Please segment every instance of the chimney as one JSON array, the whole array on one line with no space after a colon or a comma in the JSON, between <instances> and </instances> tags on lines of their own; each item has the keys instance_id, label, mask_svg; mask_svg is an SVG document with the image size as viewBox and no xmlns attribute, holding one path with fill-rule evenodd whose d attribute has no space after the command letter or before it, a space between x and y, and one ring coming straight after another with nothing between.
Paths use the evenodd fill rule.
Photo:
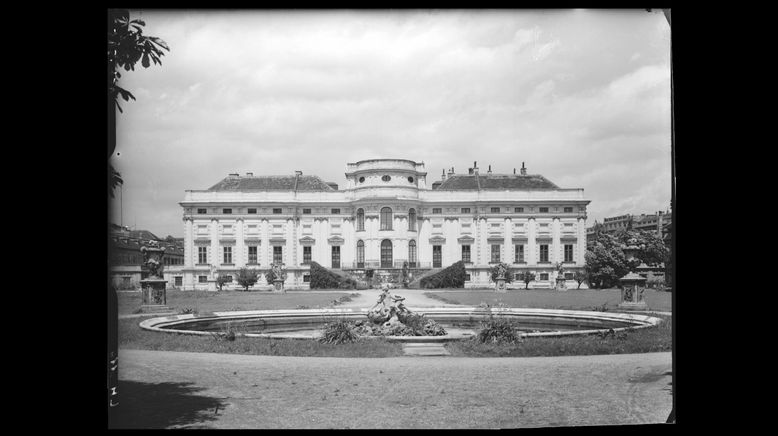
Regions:
<instances>
[{"instance_id":1,"label":"chimney","mask_svg":"<svg viewBox=\"0 0 778 436\"><path fill-rule=\"evenodd\" d=\"M487 174L491 174L492 173L491 166L491 165L488 166L488 170Z\"/></svg>"},{"instance_id":2,"label":"chimney","mask_svg":"<svg viewBox=\"0 0 778 436\"><path fill-rule=\"evenodd\" d=\"M239 173L231 173L230 172L229 177L239 177Z\"/></svg>"},{"instance_id":3,"label":"chimney","mask_svg":"<svg viewBox=\"0 0 778 436\"><path fill-rule=\"evenodd\" d=\"M454 174L454 169L452 166L449 170L448 175L449 177Z\"/></svg>"},{"instance_id":4,"label":"chimney","mask_svg":"<svg viewBox=\"0 0 778 436\"><path fill-rule=\"evenodd\" d=\"M248 177L253 177L253 172L247 172L246 175Z\"/></svg>"},{"instance_id":5,"label":"chimney","mask_svg":"<svg viewBox=\"0 0 778 436\"><path fill-rule=\"evenodd\" d=\"M513 173L515 176L516 172L516 168L513 169Z\"/></svg>"},{"instance_id":6,"label":"chimney","mask_svg":"<svg viewBox=\"0 0 778 436\"><path fill-rule=\"evenodd\" d=\"M479 172L479 170L477 166L477 161L474 161L474 165L473 172L474 174L478 174Z\"/></svg>"},{"instance_id":7,"label":"chimney","mask_svg":"<svg viewBox=\"0 0 778 436\"><path fill-rule=\"evenodd\" d=\"M296 170L295 173L296 176L300 176L303 175L303 172L299 170Z\"/></svg>"},{"instance_id":8,"label":"chimney","mask_svg":"<svg viewBox=\"0 0 778 436\"><path fill-rule=\"evenodd\" d=\"M442 179L440 180L445 181L446 179L446 172L444 168L442 171Z\"/></svg>"},{"instance_id":9,"label":"chimney","mask_svg":"<svg viewBox=\"0 0 778 436\"><path fill-rule=\"evenodd\" d=\"M524 162L522 162L522 167L520 171L521 171L521 175L526 175L526 170Z\"/></svg>"}]
</instances>

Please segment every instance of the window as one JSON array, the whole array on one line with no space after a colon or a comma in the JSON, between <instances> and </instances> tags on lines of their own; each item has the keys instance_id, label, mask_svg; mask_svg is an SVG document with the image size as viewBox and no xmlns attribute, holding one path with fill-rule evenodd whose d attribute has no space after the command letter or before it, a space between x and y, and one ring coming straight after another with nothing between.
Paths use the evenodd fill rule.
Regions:
<instances>
[{"instance_id":1,"label":"window","mask_svg":"<svg viewBox=\"0 0 778 436\"><path fill-rule=\"evenodd\" d=\"M357 231L364 231L364 210L361 208L357 210Z\"/></svg>"},{"instance_id":2,"label":"window","mask_svg":"<svg viewBox=\"0 0 778 436\"><path fill-rule=\"evenodd\" d=\"M416 267L417 259L417 248L416 243L414 240L410 240L409 243L409 250L408 255L409 267Z\"/></svg>"},{"instance_id":3,"label":"window","mask_svg":"<svg viewBox=\"0 0 778 436\"><path fill-rule=\"evenodd\" d=\"M391 178L389 175L386 175L382 176L382 181L387 182L388 182L392 179Z\"/></svg>"},{"instance_id":4,"label":"window","mask_svg":"<svg viewBox=\"0 0 778 436\"><path fill-rule=\"evenodd\" d=\"M233 276L231 275L225 275L225 280L227 283L231 283L233 280Z\"/></svg>"},{"instance_id":5,"label":"window","mask_svg":"<svg viewBox=\"0 0 778 436\"><path fill-rule=\"evenodd\" d=\"M247 213L250 214L257 214L257 209L255 208L248 208L248 209Z\"/></svg>"},{"instance_id":6,"label":"window","mask_svg":"<svg viewBox=\"0 0 778 436\"><path fill-rule=\"evenodd\" d=\"M303 277L303 282L306 283L310 283L311 279L311 278L310 274L304 274Z\"/></svg>"},{"instance_id":7,"label":"window","mask_svg":"<svg viewBox=\"0 0 778 436\"><path fill-rule=\"evenodd\" d=\"M414 178L409 176L408 179L409 183L414 183Z\"/></svg>"},{"instance_id":8,"label":"window","mask_svg":"<svg viewBox=\"0 0 778 436\"><path fill-rule=\"evenodd\" d=\"M564 212L567 213L571 213L573 212L573 208L571 207L564 207Z\"/></svg>"},{"instance_id":9,"label":"window","mask_svg":"<svg viewBox=\"0 0 778 436\"><path fill-rule=\"evenodd\" d=\"M461 211L459 211L463 214L466 214L471 213L471 209L469 208L461 208Z\"/></svg>"},{"instance_id":10,"label":"window","mask_svg":"<svg viewBox=\"0 0 778 436\"><path fill-rule=\"evenodd\" d=\"M471 281L471 276L469 273L465 275L465 281Z\"/></svg>"},{"instance_id":11,"label":"window","mask_svg":"<svg viewBox=\"0 0 778 436\"><path fill-rule=\"evenodd\" d=\"M491 213L498 213L500 212L500 208L498 207L491 207Z\"/></svg>"},{"instance_id":12,"label":"window","mask_svg":"<svg viewBox=\"0 0 778 436\"><path fill-rule=\"evenodd\" d=\"M433 268L438 268L442 267L442 246L440 245L433 245Z\"/></svg>"},{"instance_id":13,"label":"window","mask_svg":"<svg viewBox=\"0 0 778 436\"><path fill-rule=\"evenodd\" d=\"M540 213L548 213L549 209L548 207L540 207L539 209Z\"/></svg>"},{"instance_id":14,"label":"window","mask_svg":"<svg viewBox=\"0 0 778 436\"><path fill-rule=\"evenodd\" d=\"M442 212L442 208L433 208L432 211L433 214L441 214Z\"/></svg>"},{"instance_id":15,"label":"window","mask_svg":"<svg viewBox=\"0 0 778 436\"><path fill-rule=\"evenodd\" d=\"M232 247L230 246L226 246L224 247L223 248L223 263L226 264L232 264Z\"/></svg>"},{"instance_id":16,"label":"window","mask_svg":"<svg viewBox=\"0 0 778 436\"><path fill-rule=\"evenodd\" d=\"M392 266L393 257L392 248L392 244L390 240L386 239L381 242L381 268L391 268Z\"/></svg>"},{"instance_id":17,"label":"window","mask_svg":"<svg viewBox=\"0 0 778 436\"><path fill-rule=\"evenodd\" d=\"M232 209L230 208L224 208L222 211L223 214L232 214Z\"/></svg>"},{"instance_id":18,"label":"window","mask_svg":"<svg viewBox=\"0 0 778 436\"><path fill-rule=\"evenodd\" d=\"M303 246L303 264L309 264L311 263L311 259L312 247L310 246Z\"/></svg>"},{"instance_id":19,"label":"window","mask_svg":"<svg viewBox=\"0 0 778 436\"><path fill-rule=\"evenodd\" d=\"M564 246L564 261L567 262L573 262L573 245L571 244L567 244L565 245Z\"/></svg>"},{"instance_id":20,"label":"window","mask_svg":"<svg viewBox=\"0 0 778 436\"><path fill-rule=\"evenodd\" d=\"M340 214L340 209L338 208L332 208L331 210L331 214L335 215Z\"/></svg>"},{"instance_id":21,"label":"window","mask_svg":"<svg viewBox=\"0 0 778 436\"><path fill-rule=\"evenodd\" d=\"M461 252L461 260L465 263L471 263L471 249L470 245L462 245Z\"/></svg>"},{"instance_id":22,"label":"window","mask_svg":"<svg viewBox=\"0 0 778 436\"><path fill-rule=\"evenodd\" d=\"M176 276L174 279L174 285L177 287L181 287L182 285L182 277L180 276Z\"/></svg>"},{"instance_id":23,"label":"window","mask_svg":"<svg viewBox=\"0 0 778 436\"><path fill-rule=\"evenodd\" d=\"M198 276L198 282L201 283L207 283L207 276L203 275L199 275L201 276Z\"/></svg>"},{"instance_id":24,"label":"window","mask_svg":"<svg viewBox=\"0 0 778 436\"><path fill-rule=\"evenodd\" d=\"M203 208L198 208L197 210L197 214L205 214L207 213L207 209Z\"/></svg>"},{"instance_id":25,"label":"window","mask_svg":"<svg viewBox=\"0 0 778 436\"><path fill-rule=\"evenodd\" d=\"M388 207L383 207L380 212L380 230L392 230L392 210Z\"/></svg>"},{"instance_id":26,"label":"window","mask_svg":"<svg viewBox=\"0 0 778 436\"><path fill-rule=\"evenodd\" d=\"M205 246L199 246L198 249L198 264L207 264L207 247Z\"/></svg>"},{"instance_id":27,"label":"window","mask_svg":"<svg viewBox=\"0 0 778 436\"><path fill-rule=\"evenodd\" d=\"M256 264L258 261L257 250L257 246L248 246L248 263L251 264Z\"/></svg>"},{"instance_id":28,"label":"window","mask_svg":"<svg viewBox=\"0 0 778 436\"><path fill-rule=\"evenodd\" d=\"M495 245L491 245L491 263L499 263L500 261L500 247L502 247L498 244L493 244Z\"/></svg>"},{"instance_id":29,"label":"window","mask_svg":"<svg viewBox=\"0 0 778 436\"><path fill-rule=\"evenodd\" d=\"M273 208L272 212L274 213L272 214L281 214L282 212L282 208Z\"/></svg>"},{"instance_id":30,"label":"window","mask_svg":"<svg viewBox=\"0 0 778 436\"><path fill-rule=\"evenodd\" d=\"M549 278L549 274L547 273L540 273L540 280L545 281L547 281Z\"/></svg>"},{"instance_id":31,"label":"window","mask_svg":"<svg viewBox=\"0 0 778 436\"><path fill-rule=\"evenodd\" d=\"M332 268L337 269L341 268L340 267L340 246L332 246L331 250L331 254Z\"/></svg>"},{"instance_id":32,"label":"window","mask_svg":"<svg viewBox=\"0 0 778 436\"><path fill-rule=\"evenodd\" d=\"M549 253L548 246L547 244L543 244L541 245L540 246L540 262L549 262Z\"/></svg>"},{"instance_id":33,"label":"window","mask_svg":"<svg viewBox=\"0 0 778 436\"><path fill-rule=\"evenodd\" d=\"M515 207L514 209L514 213L522 213L524 212L524 208L522 207Z\"/></svg>"},{"instance_id":34,"label":"window","mask_svg":"<svg viewBox=\"0 0 778 436\"><path fill-rule=\"evenodd\" d=\"M410 210L409 208L408 219L408 230L411 231L415 231L416 229L416 219L417 221L416 213L415 209L411 208Z\"/></svg>"},{"instance_id":35,"label":"window","mask_svg":"<svg viewBox=\"0 0 778 436\"><path fill-rule=\"evenodd\" d=\"M565 272L564 275L565 280L574 280L574 273L570 272Z\"/></svg>"},{"instance_id":36,"label":"window","mask_svg":"<svg viewBox=\"0 0 778 436\"><path fill-rule=\"evenodd\" d=\"M274 246L273 249L273 262L277 264L282 263L283 259L283 247L281 246Z\"/></svg>"},{"instance_id":37,"label":"window","mask_svg":"<svg viewBox=\"0 0 778 436\"><path fill-rule=\"evenodd\" d=\"M515 254L514 263L523 263L524 261L524 245L515 245Z\"/></svg>"},{"instance_id":38,"label":"window","mask_svg":"<svg viewBox=\"0 0 778 436\"><path fill-rule=\"evenodd\" d=\"M356 255L357 259L357 268L364 268L364 260L365 254L364 247L364 243L361 239L357 243L357 251Z\"/></svg>"},{"instance_id":39,"label":"window","mask_svg":"<svg viewBox=\"0 0 778 436\"><path fill-rule=\"evenodd\" d=\"M303 208L302 213L305 214L311 214L311 209L309 208Z\"/></svg>"}]
</instances>

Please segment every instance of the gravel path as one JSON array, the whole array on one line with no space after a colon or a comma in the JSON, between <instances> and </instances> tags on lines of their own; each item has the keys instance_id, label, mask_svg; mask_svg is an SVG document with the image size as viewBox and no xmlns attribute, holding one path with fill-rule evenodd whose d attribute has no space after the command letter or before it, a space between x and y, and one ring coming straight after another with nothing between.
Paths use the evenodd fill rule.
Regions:
<instances>
[{"instance_id":1,"label":"gravel path","mask_svg":"<svg viewBox=\"0 0 778 436\"><path fill-rule=\"evenodd\" d=\"M390 291L393 295L397 294L405 298L404 305L411 310L415 308L434 307L457 307L461 305L445 304L438 300L433 299L423 295L426 290L416 289L391 289ZM378 300L382 290L374 289L362 290L356 291L361 295L358 297L352 297L352 301L338 305L338 307L351 308L371 308Z\"/></svg>"},{"instance_id":2,"label":"gravel path","mask_svg":"<svg viewBox=\"0 0 778 436\"><path fill-rule=\"evenodd\" d=\"M671 353L527 358L461 358L443 357L343 358L261 356L126 350L119 350L119 408L112 409L111 428L506 428L547 426L664 423L671 409Z\"/></svg>"}]
</instances>

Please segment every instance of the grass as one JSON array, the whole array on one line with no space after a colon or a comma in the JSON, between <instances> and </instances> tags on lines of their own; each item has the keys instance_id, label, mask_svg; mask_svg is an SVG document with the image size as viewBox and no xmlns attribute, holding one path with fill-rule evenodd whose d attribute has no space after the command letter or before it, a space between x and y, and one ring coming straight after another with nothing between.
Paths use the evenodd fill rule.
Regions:
<instances>
[{"instance_id":1,"label":"grass","mask_svg":"<svg viewBox=\"0 0 778 436\"><path fill-rule=\"evenodd\" d=\"M654 315L664 320L660 325L656 327L617 333L613 335L594 335L567 337L543 337L525 338L515 344L503 344L481 343L476 339L461 341L448 342L445 346L452 356L469 357L526 357L619 354L646 353L653 352L672 351L672 320L670 316Z\"/></svg>"},{"instance_id":2,"label":"grass","mask_svg":"<svg viewBox=\"0 0 778 436\"><path fill-rule=\"evenodd\" d=\"M334 344L323 343L313 340L277 339L237 337L233 340L226 340L217 336L207 336L152 332L141 329L138 325L141 319L119 319L119 348L127 349L198 352L236 354L284 356L317 357L390 357L403 355L401 344L390 342L380 338L360 340L354 343Z\"/></svg>"},{"instance_id":3,"label":"grass","mask_svg":"<svg viewBox=\"0 0 778 436\"><path fill-rule=\"evenodd\" d=\"M543 308L554 309L585 310L593 310L604 307L608 310L614 311L618 309L618 305L621 300L620 291L616 289L595 290L587 289L578 290L574 289L562 292L550 290L525 290L510 290L504 294L491 291L462 290L443 292L424 292L425 296L450 304L460 304L470 306L476 306L483 302L487 303L493 306L500 302L509 307ZM651 310L662 311L671 311L671 304L672 294L667 292L651 290L645 290L644 299Z\"/></svg>"},{"instance_id":4,"label":"grass","mask_svg":"<svg viewBox=\"0 0 778 436\"><path fill-rule=\"evenodd\" d=\"M167 305L172 311L181 312L190 309L199 313L226 311L254 310L294 309L300 306L305 306L309 308L329 307L333 301L355 295L344 292L308 293L301 292L287 293L273 293L265 291L255 291L251 292L235 291L210 292L206 291L184 291L168 290L167 295ZM118 297L119 315L131 314L136 312L141 306L141 296L140 292L127 293L119 292Z\"/></svg>"}]
</instances>

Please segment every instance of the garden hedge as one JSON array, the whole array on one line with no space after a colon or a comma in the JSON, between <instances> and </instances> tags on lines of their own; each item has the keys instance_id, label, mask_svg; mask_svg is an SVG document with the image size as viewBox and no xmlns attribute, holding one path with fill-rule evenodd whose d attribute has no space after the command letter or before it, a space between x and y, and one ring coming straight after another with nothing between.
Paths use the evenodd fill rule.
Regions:
<instances>
[{"instance_id":1,"label":"garden hedge","mask_svg":"<svg viewBox=\"0 0 778 436\"><path fill-rule=\"evenodd\" d=\"M357 289L357 283L355 280L338 275L326 268L315 262L311 262L310 267L310 289Z\"/></svg>"},{"instance_id":2,"label":"garden hedge","mask_svg":"<svg viewBox=\"0 0 778 436\"><path fill-rule=\"evenodd\" d=\"M464 284L466 276L466 270L462 261L459 261L442 270L437 273L423 278L420 282L420 286L425 289L440 288L464 288Z\"/></svg>"}]
</instances>

